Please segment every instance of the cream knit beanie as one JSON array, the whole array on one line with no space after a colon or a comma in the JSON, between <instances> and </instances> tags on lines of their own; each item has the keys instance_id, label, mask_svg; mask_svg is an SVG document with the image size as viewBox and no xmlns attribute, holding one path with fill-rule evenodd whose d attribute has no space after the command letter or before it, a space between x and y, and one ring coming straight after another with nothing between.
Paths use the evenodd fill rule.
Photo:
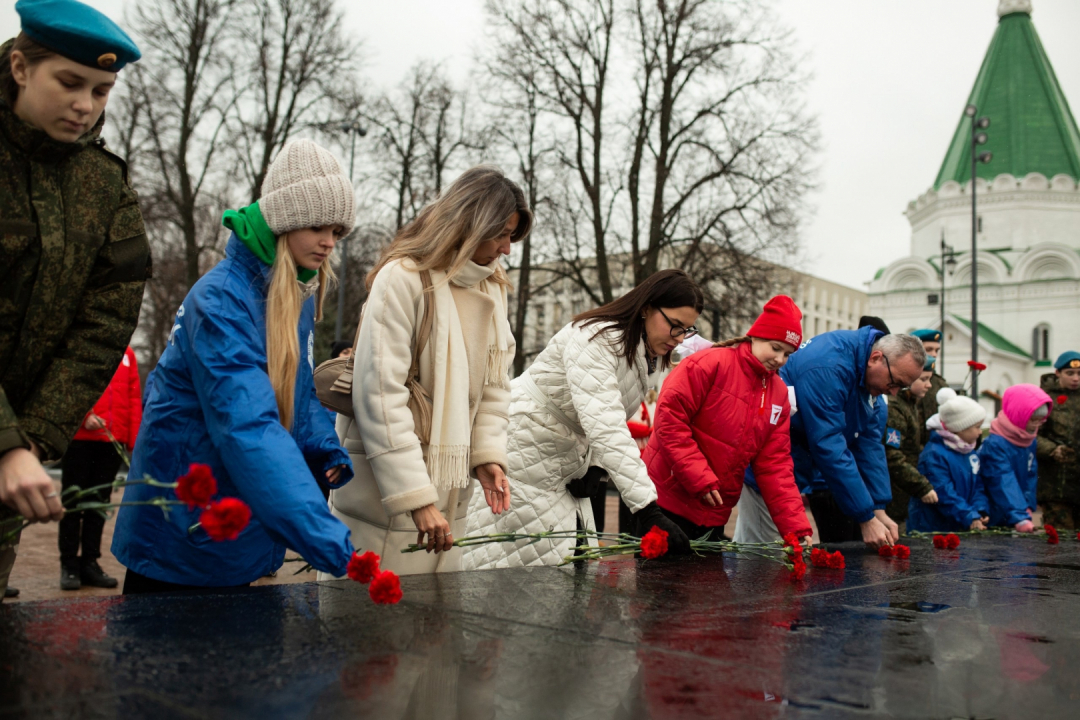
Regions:
<instances>
[{"instance_id":1,"label":"cream knit beanie","mask_svg":"<svg viewBox=\"0 0 1080 720\"><path fill-rule=\"evenodd\" d=\"M349 233L355 222L355 203L353 187L336 158L329 151L310 140L301 139L287 142L269 167L261 189L261 196L257 203L264 219L276 236L299 228L340 225Z\"/></svg>"},{"instance_id":2,"label":"cream knit beanie","mask_svg":"<svg viewBox=\"0 0 1080 720\"><path fill-rule=\"evenodd\" d=\"M959 432L978 424L982 423L986 415L985 409L976 401L970 397L960 396L950 388L946 387L939 390L936 397L939 403L939 418L946 429L954 433Z\"/></svg>"}]
</instances>

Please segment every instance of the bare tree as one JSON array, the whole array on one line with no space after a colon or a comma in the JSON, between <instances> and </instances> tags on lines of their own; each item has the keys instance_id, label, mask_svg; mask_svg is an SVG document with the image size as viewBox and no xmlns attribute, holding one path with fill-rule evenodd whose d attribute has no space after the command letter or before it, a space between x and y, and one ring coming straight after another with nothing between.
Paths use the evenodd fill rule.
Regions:
<instances>
[{"instance_id":1,"label":"bare tree","mask_svg":"<svg viewBox=\"0 0 1080 720\"><path fill-rule=\"evenodd\" d=\"M800 79L789 51L790 34L778 29L766 9L742 0L719 2L712 0L635 0L633 13L638 64L635 79L640 92L635 124L637 131L629 172L631 203L631 249L637 283L657 270L665 247L674 250L674 263L700 269L699 279L715 274L704 270L705 260L723 257L722 248L733 257L758 257L770 251L791 249L801 198L809 186L808 156L814 151L817 137L814 121L804 115L798 96ZM641 242L639 214L648 207L647 237ZM643 190L639 183L649 156L653 167ZM652 195L639 200L639 192Z\"/></svg>"},{"instance_id":2,"label":"bare tree","mask_svg":"<svg viewBox=\"0 0 1080 720\"><path fill-rule=\"evenodd\" d=\"M224 204L221 185L213 186L224 153L221 141L238 97L229 60L229 33L236 4L235 0L163 0L157 3L136 5L133 28L143 40L146 58L135 66L131 91L144 111L147 152L140 190L144 198L151 196L157 205L169 208L160 214L163 221L181 235L184 251L186 284L189 288L200 277L203 252L217 247L217 224L202 222L210 205L216 209Z\"/></svg>"},{"instance_id":3,"label":"bare tree","mask_svg":"<svg viewBox=\"0 0 1080 720\"><path fill-rule=\"evenodd\" d=\"M609 85L617 19L615 0L489 0L486 7L489 21L495 32L495 56L505 56L509 61L526 57L536 68L535 85L542 110L556 115L565 127L560 134L559 161L572 171L579 194L567 203L579 206L591 227L591 254L600 296L605 303L613 298L612 282L608 261L609 251L608 232L618 188L608 172L605 142L608 122L606 100ZM581 255L565 259L580 263Z\"/></svg>"},{"instance_id":4,"label":"bare tree","mask_svg":"<svg viewBox=\"0 0 1080 720\"><path fill-rule=\"evenodd\" d=\"M299 130L326 117L340 113L342 107L354 104L357 97L357 71L359 46L342 35L342 11L335 0L251 0L244 5L239 25L244 57L251 57L250 63L240 71L237 80L251 95L238 105L236 130L232 140L249 183L251 202L256 201L268 168L280 148Z\"/></svg>"},{"instance_id":5,"label":"bare tree","mask_svg":"<svg viewBox=\"0 0 1080 720\"><path fill-rule=\"evenodd\" d=\"M421 62L410 69L404 83L394 90L379 97L363 115L374 128L374 157L380 169L377 180L393 189L388 204L393 214L394 229L400 228L414 216L425 203L440 194L448 171L453 167L455 158L464 151L482 151L484 145L482 133L475 129L465 91L454 88L440 67L428 62Z\"/></svg>"}]
</instances>

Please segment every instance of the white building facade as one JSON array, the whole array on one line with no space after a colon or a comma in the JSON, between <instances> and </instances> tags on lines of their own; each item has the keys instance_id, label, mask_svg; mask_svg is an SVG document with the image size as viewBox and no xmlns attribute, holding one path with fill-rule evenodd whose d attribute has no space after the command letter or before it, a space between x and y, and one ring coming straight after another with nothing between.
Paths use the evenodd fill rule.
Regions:
<instances>
[{"instance_id":1,"label":"white building facade","mask_svg":"<svg viewBox=\"0 0 1080 720\"><path fill-rule=\"evenodd\" d=\"M989 117L988 142L977 150L993 152L993 160L978 166L976 179L978 360L988 366L978 382L986 406L1008 386L1022 382L1037 383L1059 353L1080 348L1080 134L1032 23L1030 0L1002 0L998 12L1001 20L968 102L978 108L977 117ZM894 332L940 327L944 302L944 364L939 369L952 385L959 386L968 374L967 361L972 358L971 335L972 296L971 119L962 119L934 186L908 205L906 214L911 226L910 255L883 268L869 284L870 313L882 317ZM952 262L943 262L942 241L953 248Z\"/></svg>"}]
</instances>

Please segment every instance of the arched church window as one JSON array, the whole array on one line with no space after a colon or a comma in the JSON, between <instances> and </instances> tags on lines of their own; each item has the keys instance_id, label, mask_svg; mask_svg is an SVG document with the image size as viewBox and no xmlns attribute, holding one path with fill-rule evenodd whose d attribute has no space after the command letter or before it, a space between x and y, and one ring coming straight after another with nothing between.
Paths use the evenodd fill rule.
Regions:
<instances>
[{"instance_id":1,"label":"arched church window","mask_svg":"<svg viewBox=\"0 0 1080 720\"><path fill-rule=\"evenodd\" d=\"M1037 362L1050 360L1050 327L1047 323L1042 323L1033 328L1033 346L1032 355Z\"/></svg>"}]
</instances>

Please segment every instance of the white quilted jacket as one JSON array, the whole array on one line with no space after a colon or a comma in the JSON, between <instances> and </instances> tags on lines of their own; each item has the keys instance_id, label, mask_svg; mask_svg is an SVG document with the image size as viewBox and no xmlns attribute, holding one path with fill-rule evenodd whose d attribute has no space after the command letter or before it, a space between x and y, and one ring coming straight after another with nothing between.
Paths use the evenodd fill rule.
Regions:
<instances>
[{"instance_id":1,"label":"white quilted jacket","mask_svg":"<svg viewBox=\"0 0 1080 720\"><path fill-rule=\"evenodd\" d=\"M580 516L583 528L595 528L589 499L575 499L565 488L571 478L581 477L590 465L603 467L633 513L657 499L657 493L625 422L637 412L646 390L647 368L642 343L632 366L609 341L610 332L593 339L598 327L579 328L569 324L557 333L527 372L536 384L564 415L581 426L585 436L576 434L530 396L519 377L512 384L507 451L512 500L511 508L500 516L493 515L480 493L474 494L467 517L467 535L509 532L534 533L552 529L574 531ZM555 541L504 543L465 547L461 565L465 570L560 563L573 550L573 539Z\"/></svg>"}]
</instances>

